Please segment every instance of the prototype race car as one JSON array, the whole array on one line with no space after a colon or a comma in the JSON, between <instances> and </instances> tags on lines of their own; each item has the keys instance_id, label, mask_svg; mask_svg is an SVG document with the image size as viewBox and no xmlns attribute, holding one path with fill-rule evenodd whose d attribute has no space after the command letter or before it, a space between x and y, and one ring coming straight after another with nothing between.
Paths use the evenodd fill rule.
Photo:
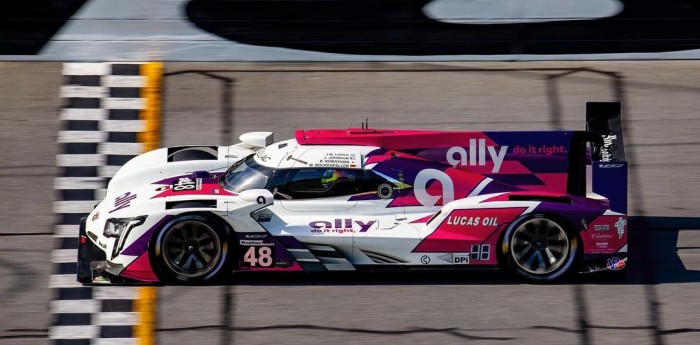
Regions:
<instances>
[{"instance_id":1,"label":"prototype race car","mask_svg":"<svg viewBox=\"0 0 700 345\"><path fill-rule=\"evenodd\" d=\"M296 131L294 139L273 143L271 132L253 132L240 136L241 143L230 146L190 146L163 148L143 154L126 163L110 181L105 199L81 222L77 280L83 283L205 283L234 271L325 271L371 269L505 268L523 278L535 281L553 281L573 272L592 272L624 269L627 258L627 227L626 212L627 164L624 159L619 103L587 103L587 131L537 131L495 132L352 129Z\"/></svg>"}]
</instances>

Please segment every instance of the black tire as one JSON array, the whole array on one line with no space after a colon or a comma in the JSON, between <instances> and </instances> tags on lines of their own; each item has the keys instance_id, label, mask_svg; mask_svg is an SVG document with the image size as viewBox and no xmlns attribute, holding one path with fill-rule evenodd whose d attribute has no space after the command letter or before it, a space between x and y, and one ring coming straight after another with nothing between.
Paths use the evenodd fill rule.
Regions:
<instances>
[{"instance_id":1,"label":"black tire","mask_svg":"<svg viewBox=\"0 0 700 345\"><path fill-rule=\"evenodd\" d=\"M229 239L231 231L220 221L216 220L212 217L206 217L199 215L184 215L173 219L163 226L151 242L150 249L156 272L160 280L165 283L174 283L197 284L212 282L226 272L232 257L232 246Z\"/></svg>"},{"instance_id":2,"label":"black tire","mask_svg":"<svg viewBox=\"0 0 700 345\"><path fill-rule=\"evenodd\" d=\"M549 282L559 280L573 272L579 257L581 249L578 237L566 223L552 216L541 214L535 214L522 217L511 224L504 234L500 251L500 256L507 264L508 268L520 278L534 282Z\"/></svg>"}]
</instances>

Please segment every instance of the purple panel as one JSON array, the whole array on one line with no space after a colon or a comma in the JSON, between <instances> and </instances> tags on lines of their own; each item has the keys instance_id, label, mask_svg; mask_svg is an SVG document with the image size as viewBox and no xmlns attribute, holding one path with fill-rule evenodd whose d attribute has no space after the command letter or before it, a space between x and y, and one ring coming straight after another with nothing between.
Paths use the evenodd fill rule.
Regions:
<instances>
[{"instance_id":1,"label":"purple panel","mask_svg":"<svg viewBox=\"0 0 700 345\"><path fill-rule=\"evenodd\" d=\"M128 247L123 250L120 254L138 256L148 251L148 245L154 231L162 226L166 222L170 220L174 216L167 215L156 223L149 229L139 238Z\"/></svg>"},{"instance_id":2,"label":"purple panel","mask_svg":"<svg viewBox=\"0 0 700 345\"><path fill-rule=\"evenodd\" d=\"M505 160L516 160L518 161L529 170L534 173L564 173L568 171L568 157L559 155L555 156L519 154L507 154Z\"/></svg>"},{"instance_id":3,"label":"purple panel","mask_svg":"<svg viewBox=\"0 0 700 345\"><path fill-rule=\"evenodd\" d=\"M486 176L506 184L515 185L545 185L545 183L541 180L534 174L488 174Z\"/></svg>"},{"instance_id":4,"label":"purple panel","mask_svg":"<svg viewBox=\"0 0 700 345\"><path fill-rule=\"evenodd\" d=\"M179 181L180 178L189 177L187 178L192 178L192 174L184 174L186 175L181 175L164 179L153 183L153 184L170 185L171 185Z\"/></svg>"},{"instance_id":5,"label":"purple panel","mask_svg":"<svg viewBox=\"0 0 700 345\"><path fill-rule=\"evenodd\" d=\"M306 247L300 242L295 238L292 236L279 236L275 238L275 239L286 248L291 249L306 249Z\"/></svg>"},{"instance_id":6,"label":"purple panel","mask_svg":"<svg viewBox=\"0 0 700 345\"><path fill-rule=\"evenodd\" d=\"M556 214L570 222L579 231L584 227L581 223L582 218L588 224L604 213L606 209L601 203L586 198L573 196L569 196L572 200L572 204L543 201L532 213L543 212L548 212Z\"/></svg>"},{"instance_id":7,"label":"purple panel","mask_svg":"<svg viewBox=\"0 0 700 345\"><path fill-rule=\"evenodd\" d=\"M189 174L185 174L167 178L159 181L153 182L153 184L166 185L171 185L178 182L180 178L191 178L189 179L201 178L203 184L207 184L218 183L218 178L222 173L217 173L213 175L209 175L209 177L204 177L201 175L193 173Z\"/></svg>"},{"instance_id":8,"label":"purple panel","mask_svg":"<svg viewBox=\"0 0 700 345\"><path fill-rule=\"evenodd\" d=\"M483 189L479 195L483 195L487 194L507 192L514 191L519 191L523 189L503 184L496 180L495 180L490 183Z\"/></svg>"},{"instance_id":9,"label":"purple panel","mask_svg":"<svg viewBox=\"0 0 700 345\"><path fill-rule=\"evenodd\" d=\"M592 166L592 188L594 192L607 198L610 200L611 210L622 213L627 213L627 177L628 167L627 162L616 161L614 162L594 162Z\"/></svg>"}]
</instances>

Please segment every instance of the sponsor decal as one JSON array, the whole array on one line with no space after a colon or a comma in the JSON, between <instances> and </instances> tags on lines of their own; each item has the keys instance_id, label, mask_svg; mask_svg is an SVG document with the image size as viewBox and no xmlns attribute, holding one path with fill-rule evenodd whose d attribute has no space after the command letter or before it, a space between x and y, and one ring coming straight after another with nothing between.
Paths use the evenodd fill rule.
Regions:
<instances>
[{"instance_id":1,"label":"sponsor decal","mask_svg":"<svg viewBox=\"0 0 700 345\"><path fill-rule=\"evenodd\" d=\"M452 258L453 258L452 262L455 264L469 264L470 262L470 253L453 253Z\"/></svg>"},{"instance_id":2,"label":"sponsor decal","mask_svg":"<svg viewBox=\"0 0 700 345\"><path fill-rule=\"evenodd\" d=\"M586 253L595 254L609 254L614 253L625 244L624 233L624 225L627 223L623 217L615 216L602 216L594 220L591 226L591 231L586 234L583 238L584 242L585 242L584 249Z\"/></svg>"},{"instance_id":3,"label":"sponsor decal","mask_svg":"<svg viewBox=\"0 0 700 345\"><path fill-rule=\"evenodd\" d=\"M121 195L116 198L115 197L114 209L108 212L111 213L125 208L130 207L130 201L131 201L137 198L137 194L132 194L129 192L127 192Z\"/></svg>"},{"instance_id":4,"label":"sponsor decal","mask_svg":"<svg viewBox=\"0 0 700 345\"><path fill-rule=\"evenodd\" d=\"M498 146L485 145L486 139L470 139L469 144L466 149L462 147L458 146L451 147L446 154L446 161L454 167L461 166L485 166L486 164L487 156L493 161L494 165L491 172L496 173L499 171L506 154L508 147L507 145L501 146L497 153L496 148Z\"/></svg>"},{"instance_id":5,"label":"sponsor decal","mask_svg":"<svg viewBox=\"0 0 700 345\"><path fill-rule=\"evenodd\" d=\"M545 145L535 146L536 145L519 146L519 145L513 148L513 153L518 154L543 154L549 156L556 154L564 154L568 153L564 145Z\"/></svg>"},{"instance_id":6,"label":"sponsor decal","mask_svg":"<svg viewBox=\"0 0 700 345\"><path fill-rule=\"evenodd\" d=\"M618 237L618 239L621 239L623 236L625 231L625 227L627 223L626 219L622 218L624 217L619 217L618 221L617 222L616 221L614 225L617 231Z\"/></svg>"},{"instance_id":7,"label":"sponsor decal","mask_svg":"<svg viewBox=\"0 0 700 345\"><path fill-rule=\"evenodd\" d=\"M177 182L173 183L172 188L173 192L180 192L194 190L202 190L202 179L197 177L194 181L190 178L186 177L180 177Z\"/></svg>"},{"instance_id":8,"label":"sponsor decal","mask_svg":"<svg viewBox=\"0 0 700 345\"><path fill-rule=\"evenodd\" d=\"M598 167L603 168L619 168L624 166L624 164L614 163L602 163L598 165L600 166Z\"/></svg>"},{"instance_id":9,"label":"sponsor decal","mask_svg":"<svg viewBox=\"0 0 700 345\"><path fill-rule=\"evenodd\" d=\"M284 268L289 267L293 265L293 262L290 260L286 259L282 259L282 260L275 261L274 265L277 267Z\"/></svg>"},{"instance_id":10,"label":"sponsor decal","mask_svg":"<svg viewBox=\"0 0 700 345\"><path fill-rule=\"evenodd\" d=\"M264 148L259 150L256 153L256 155L261 161L265 162L269 160L271 158L265 153L265 149Z\"/></svg>"},{"instance_id":11,"label":"sponsor decal","mask_svg":"<svg viewBox=\"0 0 700 345\"><path fill-rule=\"evenodd\" d=\"M603 135L603 148L601 151L601 155L602 161L610 161L612 158L612 153L617 137L615 134L610 134L608 135Z\"/></svg>"},{"instance_id":12,"label":"sponsor decal","mask_svg":"<svg viewBox=\"0 0 700 345\"><path fill-rule=\"evenodd\" d=\"M211 194L226 195L235 195L235 194L219 188L217 179L214 178L215 175L210 175L207 177L198 177L200 172L194 174L172 177L152 183L158 185L154 190L158 193L150 198L154 199L171 196L192 195L207 195ZM207 173L206 170L200 173Z\"/></svg>"},{"instance_id":13,"label":"sponsor decal","mask_svg":"<svg viewBox=\"0 0 700 345\"><path fill-rule=\"evenodd\" d=\"M103 243L102 242L98 240L98 246L102 248L102 249L106 249L107 248L107 244Z\"/></svg>"},{"instance_id":14,"label":"sponsor decal","mask_svg":"<svg viewBox=\"0 0 700 345\"><path fill-rule=\"evenodd\" d=\"M262 240L239 240L240 244L244 246L274 246L274 243L264 243L264 241Z\"/></svg>"},{"instance_id":15,"label":"sponsor decal","mask_svg":"<svg viewBox=\"0 0 700 345\"><path fill-rule=\"evenodd\" d=\"M597 231L608 231L610 227L608 224L596 224L598 225L594 225L594 230Z\"/></svg>"},{"instance_id":16,"label":"sponsor decal","mask_svg":"<svg viewBox=\"0 0 700 345\"><path fill-rule=\"evenodd\" d=\"M495 236L491 236L497 233L498 229L504 227L523 212L526 208L520 207L500 208L458 209L451 212L444 218L434 231L427 236L414 248L413 252L438 253L445 253L449 252L458 253L465 252L474 253L470 260L471 264L476 260L492 262L495 258L490 254ZM478 262L482 264L487 262Z\"/></svg>"},{"instance_id":17,"label":"sponsor decal","mask_svg":"<svg viewBox=\"0 0 700 345\"><path fill-rule=\"evenodd\" d=\"M360 161L358 153L329 152L325 154L325 156L316 163L313 163L308 166L315 167L320 167L343 168L356 168L359 166L358 163Z\"/></svg>"},{"instance_id":18,"label":"sponsor decal","mask_svg":"<svg viewBox=\"0 0 700 345\"><path fill-rule=\"evenodd\" d=\"M455 216L449 215L447 221L447 225L452 225L475 226L489 226L498 227L498 217L479 217Z\"/></svg>"},{"instance_id":19,"label":"sponsor decal","mask_svg":"<svg viewBox=\"0 0 700 345\"><path fill-rule=\"evenodd\" d=\"M332 221L334 222L326 221L314 221L310 222L311 232L320 233L338 233L355 232L354 227L355 225L359 226L359 232L366 232L377 222L374 220L367 221L357 220L350 218L341 219L337 218Z\"/></svg>"},{"instance_id":20,"label":"sponsor decal","mask_svg":"<svg viewBox=\"0 0 700 345\"><path fill-rule=\"evenodd\" d=\"M485 244L481 245L472 245L470 254L471 260L477 261L478 260L485 261L489 260L490 256L490 244Z\"/></svg>"},{"instance_id":21,"label":"sponsor decal","mask_svg":"<svg viewBox=\"0 0 700 345\"><path fill-rule=\"evenodd\" d=\"M247 234L244 236L248 239L251 239L264 238L268 236L265 234Z\"/></svg>"},{"instance_id":22,"label":"sponsor decal","mask_svg":"<svg viewBox=\"0 0 700 345\"><path fill-rule=\"evenodd\" d=\"M439 259L449 263L459 265L465 265L470 263L470 253L448 253L437 257Z\"/></svg>"},{"instance_id":23,"label":"sponsor decal","mask_svg":"<svg viewBox=\"0 0 700 345\"><path fill-rule=\"evenodd\" d=\"M595 240L602 240L614 238L612 234L599 233L591 233L591 238Z\"/></svg>"},{"instance_id":24,"label":"sponsor decal","mask_svg":"<svg viewBox=\"0 0 700 345\"><path fill-rule=\"evenodd\" d=\"M423 255L421 258L421 262L426 265L430 263L430 261L431 261L429 256L427 255Z\"/></svg>"},{"instance_id":25,"label":"sponsor decal","mask_svg":"<svg viewBox=\"0 0 700 345\"><path fill-rule=\"evenodd\" d=\"M607 259L607 268L614 271L618 270L622 270L625 266L625 262L624 261L617 257L614 257Z\"/></svg>"}]
</instances>

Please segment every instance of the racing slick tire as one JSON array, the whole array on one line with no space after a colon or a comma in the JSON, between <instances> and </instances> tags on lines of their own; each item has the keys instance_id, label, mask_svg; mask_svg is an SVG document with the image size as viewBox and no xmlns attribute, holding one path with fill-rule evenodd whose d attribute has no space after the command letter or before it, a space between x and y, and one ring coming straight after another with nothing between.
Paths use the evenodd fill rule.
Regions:
<instances>
[{"instance_id":1,"label":"racing slick tire","mask_svg":"<svg viewBox=\"0 0 700 345\"><path fill-rule=\"evenodd\" d=\"M151 256L153 260L156 273L161 281L165 283L198 284L211 282L220 277L229 265L232 256L229 235L229 228L212 217L207 217L200 215L183 215L175 218L165 224L150 245Z\"/></svg>"},{"instance_id":2,"label":"racing slick tire","mask_svg":"<svg viewBox=\"0 0 700 345\"><path fill-rule=\"evenodd\" d=\"M521 218L512 223L506 231L503 237L500 254L507 264L508 268L520 278L535 282L548 282L562 279L573 271L581 250L578 237L566 223L553 216L541 214L533 214Z\"/></svg>"}]
</instances>

